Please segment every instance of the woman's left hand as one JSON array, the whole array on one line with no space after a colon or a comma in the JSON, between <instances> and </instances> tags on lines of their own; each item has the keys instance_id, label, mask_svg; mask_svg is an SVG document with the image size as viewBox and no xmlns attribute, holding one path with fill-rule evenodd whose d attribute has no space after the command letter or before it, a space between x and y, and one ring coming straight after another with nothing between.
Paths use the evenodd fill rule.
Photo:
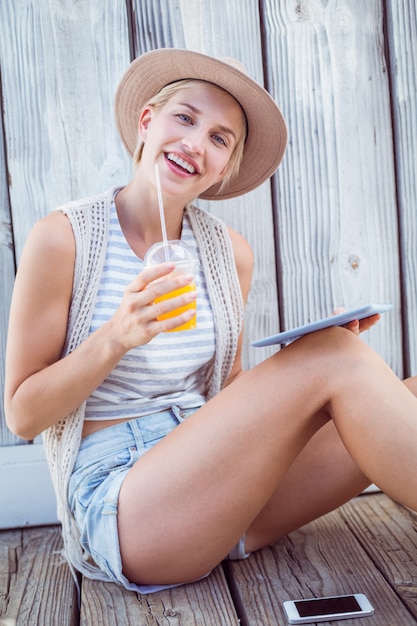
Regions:
<instances>
[{"instance_id":1,"label":"woman's left hand","mask_svg":"<svg viewBox=\"0 0 417 626\"><path fill-rule=\"evenodd\" d=\"M364 318L360 320L355 320L343 326L345 328L357 335L367 330L377 323L380 318L380 314L376 314L371 316ZM343 308L339 308L334 311L334 315L339 314L344 312L346 310Z\"/></svg>"}]
</instances>

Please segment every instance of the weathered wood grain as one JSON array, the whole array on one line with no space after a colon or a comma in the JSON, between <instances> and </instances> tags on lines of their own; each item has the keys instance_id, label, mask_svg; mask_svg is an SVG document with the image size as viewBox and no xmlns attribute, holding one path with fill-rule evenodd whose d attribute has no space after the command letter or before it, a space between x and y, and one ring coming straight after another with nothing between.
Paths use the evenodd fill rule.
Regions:
<instances>
[{"instance_id":1,"label":"weathered wood grain","mask_svg":"<svg viewBox=\"0 0 417 626\"><path fill-rule=\"evenodd\" d=\"M377 494L373 497L354 500L346 505L341 510L341 516L355 535L378 569L389 580L412 614L417 620L417 564L413 556L417 554L417 515L397 504L382 494Z\"/></svg>"},{"instance_id":2,"label":"weathered wood grain","mask_svg":"<svg viewBox=\"0 0 417 626\"><path fill-rule=\"evenodd\" d=\"M343 507L340 512L334 512L312 523L293 533L274 546L254 554L246 561L233 563L230 567L235 586L235 601L245 614L246 623L251 626L262 624L286 624L282 606L284 600L349 593L365 593L375 608L375 616L365 618L368 626L411 626L417 622L398 596L396 588L392 589L393 572L392 565L383 573L355 536L360 531L357 524L353 533L346 524ZM358 498L356 506L359 513L364 506L363 517L370 528L376 520L372 510L366 507L362 498L388 498L380 493ZM357 620L343 620L346 625L357 626ZM394 564L397 560L392 551L386 557L388 563L394 556ZM381 534L385 537L390 532L388 523Z\"/></svg>"},{"instance_id":3,"label":"weathered wood grain","mask_svg":"<svg viewBox=\"0 0 417 626\"><path fill-rule=\"evenodd\" d=\"M0 620L8 618L16 626L55 626L76 626L78 622L78 610L75 584L69 569L58 552L62 547L60 527L55 526L50 528L42 527L22 530L4 531L0 532Z\"/></svg>"},{"instance_id":4,"label":"weathered wood grain","mask_svg":"<svg viewBox=\"0 0 417 626\"><path fill-rule=\"evenodd\" d=\"M417 74L416 70L417 48L417 9L414 0L399 2L387 0L387 31L392 91L391 95L394 133L394 145L396 168L397 196L401 234L402 279L404 287L404 312L407 366L408 373L417 375L417 293L416 286L417 264L417 182L416 171L417 137Z\"/></svg>"},{"instance_id":5,"label":"weathered wood grain","mask_svg":"<svg viewBox=\"0 0 417 626\"><path fill-rule=\"evenodd\" d=\"M4 140L2 120L0 118L0 444L7 445L22 443L17 437L13 436L6 426L5 422L3 398L3 389L5 373L5 357L7 332L10 304L15 273L15 267L13 243L13 235L8 194L8 175L4 150Z\"/></svg>"},{"instance_id":6,"label":"weathered wood grain","mask_svg":"<svg viewBox=\"0 0 417 626\"><path fill-rule=\"evenodd\" d=\"M81 595L81 615L77 614L74 585L67 566L61 564L56 553L61 547L59 526L0 532L0 624L6 624L47 626L80 624L85 626L129 624L222 625L268 626L287 623L282 608L284 599L354 592L365 592L375 607L375 615L365 619L369 626L412 626L417 624L417 589L415 584L417 567L416 532L416 515L402 508L383 494L372 494L355 499L337 511L293 533L272 547L258 552L245 561L229 563L226 579L220 566L206 580L147 596L125 591L116 585L83 580ZM344 620L341 624L357 626L358 620Z\"/></svg>"},{"instance_id":7,"label":"weathered wood grain","mask_svg":"<svg viewBox=\"0 0 417 626\"><path fill-rule=\"evenodd\" d=\"M389 363L400 376L402 367L398 238L389 86L384 55L383 17L382 1L374 0L365 3L360 0L278 2L267 0L263 3L266 42L268 82L288 121L290 141L286 157L276 179L279 258L281 268L283 323L287 328L330 314L336 307L343 306L347 308L369 302L391 302L397 307L364 337Z\"/></svg>"},{"instance_id":8,"label":"weathered wood grain","mask_svg":"<svg viewBox=\"0 0 417 626\"><path fill-rule=\"evenodd\" d=\"M122 588L111 583L104 583L84 579L82 586L82 598L80 622L80 626L95 626L105 622L106 626L117 626L121 624L132 624L155 625L170 624L178 626L237 626L239 623L221 567L217 567L208 578L196 583L147 595L141 595L127 591Z\"/></svg>"},{"instance_id":9,"label":"weathered wood grain","mask_svg":"<svg viewBox=\"0 0 417 626\"><path fill-rule=\"evenodd\" d=\"M114 124L113 107L114 90L129 61L129 38L125 0L81 3L70 0L58 4L49 0L6 0L0 3L0 52L5 139L8 167L6 171L6 159L0 154L1 164L0 194L2 198L0 236L0 275L2 279L0 307L0 374L4 366L3 352L6 341L8 308L14 279L14 256L19 260L25 240L34 222L64 202L98 192L126 181L130 173L130 162L122 147ZM11 435L5 426L3 411L3 390L4 376L0 376L1 411L0 444L23 443ZM8 194L10 198L10 216Z\"/></svg>"},{"instance_id":10,"label":"weathered wood grain","mask_svg":"<svg viewBox=\"0 0 417 626\"><path fill-rule=\"evenodd\" d=\"M130 172L130 165L121 146L114 123L113 110L114 91L123 71L129 62L129 42L125 4L124 0L107 1L93 0L87 3L70 0L58 3L51 0L4 0L0 5L1 36L0 41L5 133L10 180L9 189L14 228L16 259L20 258L24 242L33 223L62 203L106 189L126 179L126 172Z\"/></svg>"}]
</instances>

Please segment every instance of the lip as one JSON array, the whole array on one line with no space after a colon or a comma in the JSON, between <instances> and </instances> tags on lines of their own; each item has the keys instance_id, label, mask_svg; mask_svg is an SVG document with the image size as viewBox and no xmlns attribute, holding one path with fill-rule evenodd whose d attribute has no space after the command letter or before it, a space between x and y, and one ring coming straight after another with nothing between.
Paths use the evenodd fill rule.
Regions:
<instances>
[{"instance_id":1,"label":"lip","mask_svg":"<svg viewBox=\"0 0 417 626\"><path fill-rule=\"evenodd\" d=\"M173 150L164 153L165 159L169 167L179 175L190 176L194 176L200 174L200 169L198 163L187 155L182 152L178 152ZM194 168L194 172L190 172L181 167L181 165L175 163L168 155L173 155L182 161Z\"/></svg>"}]
</instances>

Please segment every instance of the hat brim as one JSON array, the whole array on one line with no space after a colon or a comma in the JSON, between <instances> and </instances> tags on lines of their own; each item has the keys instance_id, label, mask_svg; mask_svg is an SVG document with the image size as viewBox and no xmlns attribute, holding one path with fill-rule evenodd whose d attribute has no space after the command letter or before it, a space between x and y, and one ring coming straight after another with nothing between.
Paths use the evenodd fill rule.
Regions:
<instances>
[{"instance_id":1,"label":"hat brim","mask_svg":"<svg viewBox=\"0 0 417 626\"><path fill-rule=\"evenodd\" d=\"M177 49L164 48L145 53L133 61L120 81L115 97L115 114L118 131L124 144L131 155L135 152L138 139L138 122L140 113L145 104L167 84L183 79L193 79L202 80L215 84L231 94L241 105L246 115L248 126L248 133L241 165L238 175L220 192L220 184L216 184L199 196L209 200L219 200L236 197L255 189L272 175L278 167L283 157L287 141L287 131L284 119L277 105L265 89L243 72L226 62L192 51Z\"/></svg>"}]
</instances>

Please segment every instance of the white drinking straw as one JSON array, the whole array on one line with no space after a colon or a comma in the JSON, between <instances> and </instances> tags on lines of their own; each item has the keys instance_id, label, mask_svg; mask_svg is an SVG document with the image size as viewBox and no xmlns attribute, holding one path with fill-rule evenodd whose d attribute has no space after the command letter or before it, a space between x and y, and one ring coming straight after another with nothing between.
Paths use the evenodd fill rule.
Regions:
<instances>
[{"instance_id":1,"label":"white drinking straw","mask_svg":"<svg viewBox=\"0 0 417 626\"><path fill-rule=\"evenodd\" d=\"M165 260L167 261L169 260L168 253L168 243L164 213L162 194L160 180L159 172L159 168L157 163L155 163L155 176L157 192L159 208L160 218L162 233L164 247L165 253Z\"/></svg>"}]
</instances>

